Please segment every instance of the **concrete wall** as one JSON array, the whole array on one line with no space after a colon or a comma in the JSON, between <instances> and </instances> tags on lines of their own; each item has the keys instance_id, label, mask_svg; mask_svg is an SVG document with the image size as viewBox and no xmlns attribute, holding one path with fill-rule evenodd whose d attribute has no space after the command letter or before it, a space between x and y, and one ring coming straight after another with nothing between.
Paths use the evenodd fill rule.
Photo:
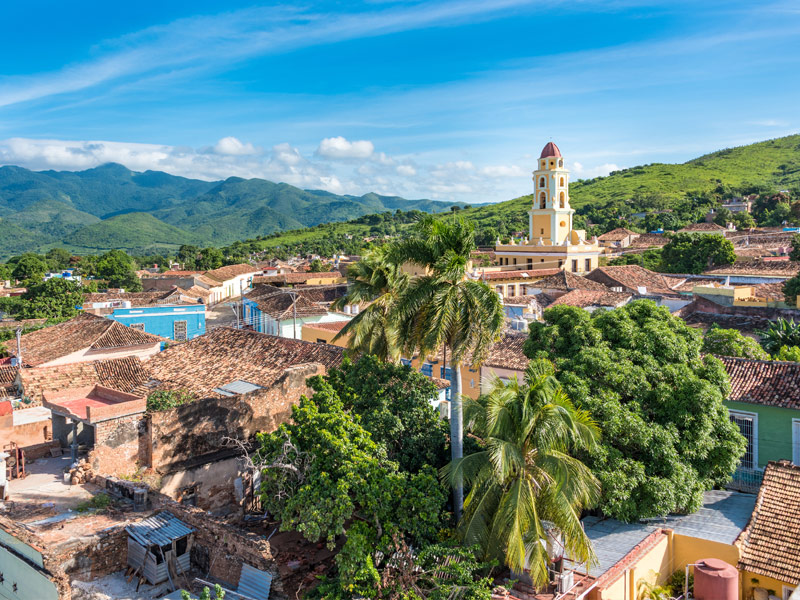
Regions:
<instances>
[{"instance_id":1,"label":"concrete wall","mask_svg":"<svg viewBox=\"0 0 800 600\"><path fill-rule=\"evenodd\" d=\"M65 416L53 413L52 418L52 424L53 430L52 435L54 440L58 440L63 448L69 447L73 441L73 427L72 423L68 423ZM94 428L81 422L77 422L77 441L79 445L85 445L91 447L94 443Z\"/></svg>"},{"instance_id":2,"label":"concrete wall","mask_svg":"<svg viewBox=\"0 0 800 600\"><path fill-rule=\"evenodd\" d=\"M163 474L185 468L187 461L200 462L199 457L210 455L229 448L223 438L228 437L249 441L257 432L271 432L291 417L291 406L298 403L302 395L309 395L313 392L306 385L306 378L326 372L322 365L311 364L290 367L273 386L246 395L214 399L203 399L165 411L156 412L149 415L146 435L150 450L150 466Z\"/></svg>"}]
</instances>

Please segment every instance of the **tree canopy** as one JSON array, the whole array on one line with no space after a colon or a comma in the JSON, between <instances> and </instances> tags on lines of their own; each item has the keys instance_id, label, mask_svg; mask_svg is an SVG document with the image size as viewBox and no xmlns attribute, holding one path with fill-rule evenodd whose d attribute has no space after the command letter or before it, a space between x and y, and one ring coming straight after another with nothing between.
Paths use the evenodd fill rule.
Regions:
<instances>
[{"instance_id":1,"label":"tree canopy","mask_svg":"<svg viewBox=\"0 0 800 600\"><path fill-rule=\"evenodd\" d=\"M637 300L615 310L590 313L576 307L558 306L544 311L544 322L532 322L524 350L528 356L550 358L557 365L557 378L576 405L587 411L601 427L602 441L596 450L579 454L602 482L602 496L599 506L605 514L626 521L678 512L690 512L700 508L703 491L727 482L745 449L745 440L728 417L723 401L730 389L723 363L711 355L701 356L702 335L649 300Z\"/></svg>"},{"instance_id":2,"label":"tree canopy","mask_svg":"<svg viewBox=\"0 0 800 600\"><path fill-rule=\"evenodd\" d=\"M13 267L11 275L14 279L24 282L40 282L47 271L47 264L42 258L35 254L31 253L26 253L19 257Z\"/></svg>"},{"instance_id":3,"label":"tree canopy","mask_svg":"<svg viewBox=\"0 0 800 600\"><path fill-rule=\"evenodd\" d=\"M662 250L662 270L666 272L696 274L701 273L714 266L730 264L735 263L736 257L733 244L722 235L678 233L674 235Z\"/></svg>"},{"instance_id":4,"label":"tree canopy","mask_svg":"<svg viewBox=\"0 0 800 600\"><path fill-rule=\"evenodd\" d=\"M77 313L77 307L83 305L83 292L81 286L76 282L59 278L52 278L46 281L29 286L23 297L26 302L20 304L20 311L18 316L25 319L40 318L54 319L74 317Z\"/></svg>"},{"instance_id":5,"label":"tree canopy","mask_svg":"<svg viewBox=\"0 0 800 600\"><path fill-rule=\"evenodd\" d=\"M141 291L142 287L139 279L135 272L136 265L132 258L125 252L118 250L112 250L99 257L96 267L96 272L98 276L108 281L109 288L122 288L129 292Z\"/></svg>"},{"instance_id":6,"label":"tree canopy","mask_svg":"<svg viewBox=\"0 0 800 600\"><path fill-rule=\"evenodd\" d=\"M770 357L755 339L744 336L738 330L719 328L715 323L705 334L703 340L702 351L708 353L724 356L766 360Z\"/></svg>"}]
</instances>

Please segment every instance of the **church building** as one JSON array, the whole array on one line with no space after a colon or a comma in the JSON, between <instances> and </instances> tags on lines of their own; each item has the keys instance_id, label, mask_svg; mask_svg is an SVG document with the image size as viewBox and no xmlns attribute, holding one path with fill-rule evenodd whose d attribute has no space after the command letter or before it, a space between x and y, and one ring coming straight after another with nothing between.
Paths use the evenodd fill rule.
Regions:
<instances>
[{"instance_id":1,"label":"church building","mask_svg":"<svg viewBox=\"0 0 800 600\"><path fill-rule=\"evenodd\" d=\"M575 211L570 207L569 194L569 172L564 166L564 160L558 147L550 141L542 151L533 175L534 188L533 203L529 212L529 236L518 244L512 239L509 244L496 244L495 253L501 267L515 266L519 269L561 268L576 273L587 273L598 266L598 260L603 251L596 238L587 241L585 230L573 230L573 216Z\"/></svg>"}]
</instances>

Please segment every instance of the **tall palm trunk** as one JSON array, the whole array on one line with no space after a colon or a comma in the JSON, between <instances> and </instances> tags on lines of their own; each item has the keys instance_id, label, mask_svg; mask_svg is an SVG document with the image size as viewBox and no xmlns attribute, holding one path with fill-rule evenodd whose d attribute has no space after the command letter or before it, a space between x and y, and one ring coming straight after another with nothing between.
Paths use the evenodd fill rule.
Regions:
<instances>
[{"instance_id":1,"label":"tall palm trunk","mask_svg":"<svg viewBox=\"0 0 800 600\"><path fill-rule=\"evenodd\" d=\"M460 364L451 361L450 386L451 397L450 402L450 427L451 457L453 461L460 459L463 455L463 419L461 393L461 377ZM453 487L453 497L454 511L456 522L460 521L463 507L463 486L460 476Z\"/></svg>"}]
</instances>

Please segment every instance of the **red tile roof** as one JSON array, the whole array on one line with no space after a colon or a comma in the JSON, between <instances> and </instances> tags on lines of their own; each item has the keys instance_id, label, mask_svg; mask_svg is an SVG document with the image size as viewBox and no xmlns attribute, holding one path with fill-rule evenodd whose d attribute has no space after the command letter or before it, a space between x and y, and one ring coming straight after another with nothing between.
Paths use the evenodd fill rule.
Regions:
<instances>
[{"instance_id":1,"label":"red tile roof","mask_svg":"<svg viewBox=\"0 0 800 600\"><path fill-rule=\"evenodd\" d=\"M637 265L625 265L623 266L615 266L597 267L585 277L610 287L621 287L625 291L635 294L644 295L656 295L675 296L679 295L669 286L677 284L659 273L654 272Z\"/></svg>"},{"instance_id":2,"label":"red tile roof","mask_svg":"<svg viewBox=\"0 0 800 600\"><path fill-rule=\"evenodd\" d=\"M609 288L603 284L565 270L560 270L557 274L551 275L537 281L535 287L544 291L551 290L567 291L576 290L584 290L609 291Z\"/></svg>"},{"instance_id":3,"label":"red tile roof","mask_svg":"<svg viewBox=\"0 0 800 600\"><path fill-rule=\"evenodd\" d=\"M540 154L540 158L556 157L560 157L562 156L559 149L555 143L551 141L547 143Z\"/></svg>"},{"instance_id":4,"label":"red tile roof","mask_svg":"<svg viewBox=\"0 0 800 600\"><path fill-rule=\"evenodd\" d=\"M174 293L173 289L168 291L144 292L129 293L131 292L115 293L90 293L84 295L84 307L92 303L101 303L117 301L126 301L131 302L131 305L136 307L153 305L165 303Z\"/></svg>"},{"instance_id":5,"label":"red tile roof","mask_svg":"<svg viewBox=\"0 0 800 600\"><path fill-rule=\"evenodd\" d=\"M287 273L268 276L256 276L253 283L260 283L297 284L322 279L327 279L332 278L336 279L345 278L340 271L329 271L331 272L315 273L308 272L306 273Z\"/></svg>"},{"instance_id":6,"label":"red tile roof","mask_svg":"<svg viewBox=\"0 0 800 600\"><path fill-rule=\"evenodd\" d=\"M172 346L151 358L145 365L152 379L151 387L161 389L183 389L202 397L219 397L213 389L241 379L260 386L269 386L290 366L309 363L319 363L329 368L341 365L344 349L330 344L314 343L268 335L252 331L220 327L180 345Z\"/></svg>"},{"instance_id":7,"label":"red tile roof","mask_svg":"<svg viewBox=\"0 0 800 600\"><path fill-rule=\"evenodd\" d=\"M206 271L203 275L221 283L233 279L238 276L252 273L255 274L262 270L253 265L242 263L243 264L229 265L217 269Z\"/></svg>"},{"instance_id":8,"label":"red tile roof","mask_svg":"<svg viewBox=\"0 0 800 600\"><path fill-rule=\"evenodd\" d=\"M294 295L284 290L270 286L259 286L255 289L244 296L256 302L258 309L263 313L278 321L285 320L294 317L322 316L327 314L327 309L321 305L310 300L304 295L296 293L296 301Z\"/></svg>"},{"instance_id":9,"label":"red tile roof","mask_svg":"<svg viewBox=\"0 0 800 600\"><path fill-rule=\"evenodd\" d=\"M11 397L15 395L13 392L18 371L17 367L5 366L0 366L0 398Z\"/></svg>"},{"instance_id":10,"label":"red tile roof","mask_svg":"<svg viewBox=\"0 0 800 600\"><path fill-rule=\"evenodd\" d=\"M631 236L638 236L639 234L625 228L616 228L612 230L599 236L598 239L600 241L620 241L625 239Z\"/></svg>"},{"instance_id":11,"label":"red tile roof","mask_svg":"<svg viewBox=\"0 0 800 600\"><path fill-rule=\"evenodd\" d=\"M643 234L631 242L630 248L639 248L660 247L665 245L669 242L669 238L661 234Z\"/></svg>"},{"instance_id":12,"label":"red tile roof","mask_svg":"<svg viewBox=\"0 0 800 600\"><path fill-rule=\"evenodd\" d=\"M776 277L791 278L800 273L800 262L796 261L748 261L750 262L737 263L715 267L706 271L705 274L722 275L751 276L771 276Z\"/></svg>"},{"instance_id":13,"label":"red tile roof","mask_svg":"<svg viewBox=\"0 0 800 600\"><path fill-rule=\"evenodd\" d=\"M482 272L479 270L478 280L495 281L525 279L529 278L533 281L551 275L558 274L562 269L550 268L549 269L527 270L499 271Z\"/></svg>"},{"instance_id":14,"label":"red tile roof","mask_svg":"<svg viewBox=\"0 0 800 600\"><path fill-rule=\"evenodd\" d=\"M722 232L726 230L726 228L722 226L713 223L702 222L704 223L697 223L691 224L677 231L680 232L689 232L687 233L696 232Z\"/></svg>"},{"instance_id":15,"label":"red tile roof","mask_svg":"<svg viewBox=\"0 0 800 600\"><path fill-rule=\"evenodd\" d=\"M65 322L22 335L21 340L23 362L28 365L36 366L84 349L111 349L160 343L166 339L139 330L133 329L115 321L86 313L81 314ZM6 342L6 348L12 356L16 354L16 342Z\"/></svg>"},{"instance_id":16,"label":"red tile roof","mask_svg":"<svg viewBox=\"0 0 800 600\"><path fill-rule=\"evenodd\" d=\"M728 399L732 401L800 410L800 362L768 361L728 357L718 357L724 364L731 383L731 392Z\"/></svg>"},{"instance_id":17,"label":"red tile roof","mask_svg":"<svg viewBox=\"0 0 800 600\"><path fill-rule=\"evenodd\" d=\"M586 308L593 306L614 308L625 304L632 298L632 294L623 292L587 290L573 290L555 299L549 306L565 305Z\"/></svg>"},{"instance_id":18,"label":"red tile roof","mask_svg":"<svg viewBox=\"0 0 800 600\"><path fill-rule=\"evenodd\" d=\"M791 585L800 585L800 466L795 466L787 460L778 462L770 461L764 471L763 479L749 524L737 540L741 547L741 554L738 566L740 570L772 578Z\"/></svg>"},{"instance_id":19,"label":"red tile roof","mask_svg":"<svg viewBox=\"0 0 800 600\"><path fill-rule=\"evenodd\" d=\"M487 357L484 361L481 366L500 368L505 368L515 370L524 370L530 361L523 351L523 346L525 341L528 337L527 333L519 332L506 332L501 339L492 346Z\"/></svg>"},{"instance_id":20,"label":"red tile roof","mask_svg":"<svg viewBox=\"0 0 800 600\"><path fill-rule=\"evenodd\" d=\"M349 320L343 320L339 321L320 323L306 323L302 326L306 327L328 331L338 332L342 330Z\"/></svg>"}]
</instances>

